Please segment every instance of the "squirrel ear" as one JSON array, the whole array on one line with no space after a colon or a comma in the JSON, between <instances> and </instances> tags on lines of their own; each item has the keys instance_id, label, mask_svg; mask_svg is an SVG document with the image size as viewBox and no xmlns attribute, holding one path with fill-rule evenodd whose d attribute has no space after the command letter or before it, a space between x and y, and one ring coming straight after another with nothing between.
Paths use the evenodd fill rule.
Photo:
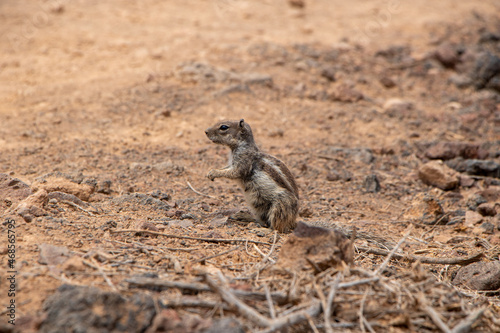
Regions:
<instances>
[{"instance_id":1,"label":"squirrel ear","mask_svg":"<svg viewBox=\"0 0 500 333\"><path fill-rule=\"evenodd\" d=\"M244 119L241 119L239 123L239 126L242 127L243 127L244 121Z\"/></svg>"}]
</instances>

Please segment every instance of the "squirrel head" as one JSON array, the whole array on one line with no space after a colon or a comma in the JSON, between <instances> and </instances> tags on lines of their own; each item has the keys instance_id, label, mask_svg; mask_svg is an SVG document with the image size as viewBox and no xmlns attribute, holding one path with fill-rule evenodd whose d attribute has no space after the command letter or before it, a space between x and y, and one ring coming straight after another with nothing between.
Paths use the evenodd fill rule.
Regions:
<instances>
[{"instance_id":1,"label":"squirrel head","mask_svg":"<svg viewBox=\"0 0 500 333\"><path fill-rule=\"evenodd\" d=\"M250 125L243 120L245 119L242 119L238 121L222 121L207 129L205 132L209 139L215 143L220 144L226 145L233 149L246 144L255 145L252 131Z\"/></svg>"}]
</instances>

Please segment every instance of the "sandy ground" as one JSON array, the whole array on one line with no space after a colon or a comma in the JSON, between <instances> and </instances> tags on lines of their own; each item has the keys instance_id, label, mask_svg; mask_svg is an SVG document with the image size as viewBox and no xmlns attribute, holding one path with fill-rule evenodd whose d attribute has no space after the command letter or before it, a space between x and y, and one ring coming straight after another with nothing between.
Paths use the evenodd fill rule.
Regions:
<instances>
[{"instance_id":1,"label":"sandy ground","mask_svg":"<svg viewBox=\"0 0 500 333\"><path fill-rule=\"evenodd\" d=\"M498 98L471 87L459 89L448 80L455 70L443 67L429 56L438 46L447 41L469 47L483 31L498 31L500 6L496 1L360 1L305 1L305 8L292 7L287 1L216 0L212 1L86 1L76 0L20 1L2 0L0 8L0 172L18 178L35 189L48 174L60 174L76 183L94 185L93 194L86 200L100 211L91 215L70 205L44 206L48 215L36 217L29 223L17 215L18 277L17 317L26 329L36 330L44 300L64 282L110 288L99 274L68 275L60 266L50 268L39 263L41 243L68 247L72 254L82 256L96 248L109 249L113 241L128 242L133 235L110 234L107 224L119 229L136 228L145 220L161 231L188 235L215 232L225 237L270 237L268 232L253 224L220 225L212 221L217 212L246 207L238 188L227 180L210 181L204 177L210 168L224 166L228 151L209 142L203 130L222 118L245 119L252 127L258 143L264 150L284 160L297 177L302 196L300 220L325 226L355 226L361 231L397 241L407 226L402 215L420 193L436 196L446 212L465 211L468 197L496 184L478 177L472 186L461 186L450 192L423 184L416 171L428 159L422 158L422 144L436 141L477 143L489 153L489 159L499 162ZM473 252L472 238L485 239L494 247L499 245L498 216L487 220L495 226L493 233L483 234L481 227L448 225L437 228L422 225L414 230L414 237L442 245L457 235L466 237L463 246ZM149 194L156 192L162 195L168 211L145 205L132 205L125 196L132 193ZM209 246L195 252L175 253L184 268L191 259L226 250ZM159 274L171 271L171 264L149 264L147 255L137 264ZM395 97L411 104L408 110L387 111L386 102ZM382 188L378 193L367 191L365 177L376 174ZM177 247L179 240L148 240L141 240L153 246ZM490 99L490 113L463 111ZM415 241L404 250L411 252L420 249ZM389 78L395 85L387 88L380 79ZM235 262L247 260L243 254L233 254ZM375 266L379 258L373 257L363 264ZM125 275L111 276L117 286ZM325 69L332 70L334 78L328 78ZM196 194L187 183L196 190L213 198ZM440 255L439 245L431 255ZM439 277L449 282L451 274ZM1 299L7 299L2 284ZM282 234L280 245L288 237ZM0 243L5 248L6 237Z\"/></svg>"}]
</instances>

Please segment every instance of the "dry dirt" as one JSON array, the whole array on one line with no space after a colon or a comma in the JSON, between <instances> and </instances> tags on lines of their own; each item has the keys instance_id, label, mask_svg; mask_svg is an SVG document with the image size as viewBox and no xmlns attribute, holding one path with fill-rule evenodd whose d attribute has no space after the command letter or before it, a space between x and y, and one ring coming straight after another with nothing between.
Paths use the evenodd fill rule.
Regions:
<instances>
[{"instance_id":1,"label":"dry dirt","mask_svg":"<svg viewBox=\"0 0 500 333\"><path fill-rule=\"evenodd\" d=\"M499 214L468 224L465 217L472 195L488 189L498 194L499 178L481 175L463 178L459 186L448 192L425 184L419 179L418 168L429 160L424 154L430 142L476 143L489 161L500 163L499 91L471 85L459 88L449 78L468 71L452 58L450 67L432 55L440 45L459 45L464 53L480 45L494 53L500 50L497 39L483 41L487 33L500 33L500 8L497 1L348 1L306 0L304 8L293 7L286 1L215 0L211 1L68 1L64 0L24 1L2 0L0 10L0 171L29 184L32 190L66 179L75 186L88 186L92 194L84 202L89 207L86 211L57 198L43 205L44 216L33 216L29 223L12 211L19 202L1 197L2 223L10 216L16 220L17 330L35 331L43 317L42 304L63 283L94 286L108 291L114 287L127 294L126 278L133 274L154 274L183 280L192 275L196 260L232 249L234 245L111 231L148 228L173 235L273 242L273 232L254 224L228 220L223 213L246 208L241 192L234 183L220 178L211 183L205 176L209 169L225 165L228 150L210 143L203 130L222 118L245 119L252 127L259 147L285 161L296 176L301 192L301 222L346 230L356 227L361 236L354 245L374 245L367 234L395 245L410 223L415 226L402 251L432 257L461 257L484 251L484 261L498 260L500 236ZM228 276L238 277L250 265L263 259L254 249L244 247L201 263L221 269ZM433 227L411 219L404 212L424 194L435 197L452 223ZM41 265L39 252L43 243L67 247L70 256L82 257L94 266ZM425 265L426 270L448 284L459 266ZM375 269L384 257L358 252L354 261L366 269ZM7 321L4 306L9 301L2 272L1 297L2 325ZM1 226L2 267L6 266L7 224ZM279 257L279 249L290 235L282 234L272 258ZM393 270L410 268L408 262L391 262ZM380 191L374 190L373 175L380 181ZM402 99L392 108L386 105L390 99ZM498 306L498 299L490 296L491 308Z\"/></svg>"}]
</instances>

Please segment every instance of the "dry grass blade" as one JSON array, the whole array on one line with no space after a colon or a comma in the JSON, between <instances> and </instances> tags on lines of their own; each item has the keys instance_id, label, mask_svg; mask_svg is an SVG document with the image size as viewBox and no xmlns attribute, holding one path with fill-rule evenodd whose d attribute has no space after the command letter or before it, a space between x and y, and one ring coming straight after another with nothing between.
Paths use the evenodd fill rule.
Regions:
<instances>
[{"instance_id":1,"label":"dry grass blade","mask_svg":"<svg viewBox=\"0 0 500 333\"><path fill-rule=\"evenodd\" d=\"M197 194L202 196L210 198L215 199L215 197L210 195L206 194L200 192L195 189L194 188L190 183L189 181L186 181L187 184L190 189Z\"/></svg>"}]
</instances>

